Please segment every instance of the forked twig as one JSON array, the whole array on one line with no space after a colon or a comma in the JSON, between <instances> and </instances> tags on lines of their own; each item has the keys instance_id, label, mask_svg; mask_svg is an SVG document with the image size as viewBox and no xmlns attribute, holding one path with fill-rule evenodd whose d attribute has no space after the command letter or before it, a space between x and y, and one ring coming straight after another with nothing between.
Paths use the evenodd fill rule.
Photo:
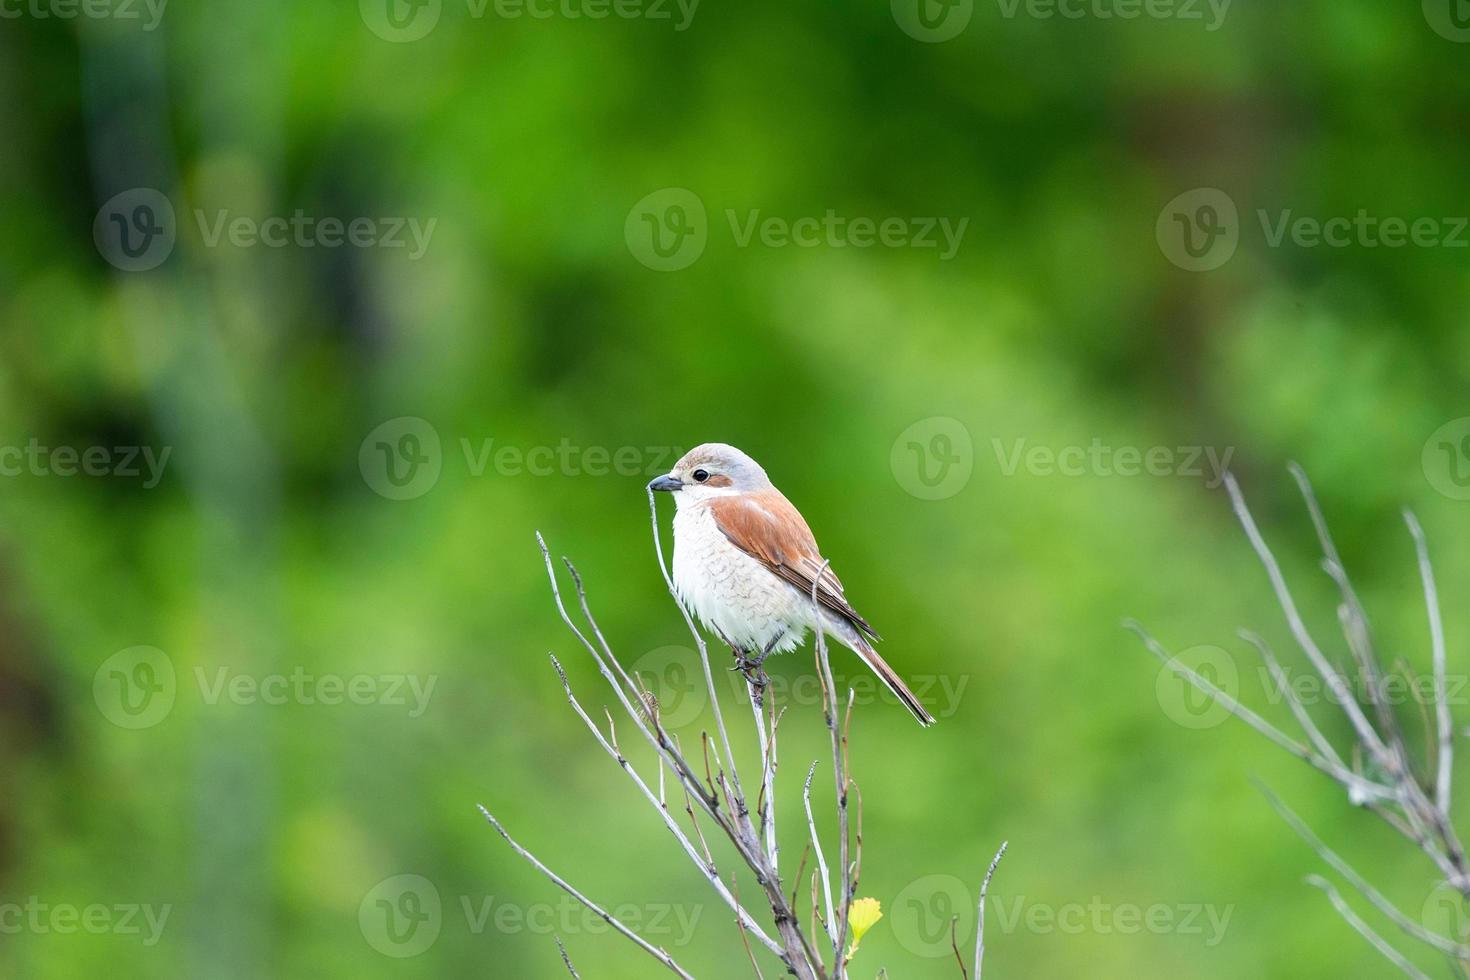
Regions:
<instances>
[{"instance_id":1,"label":"forked twig","mask_svg":"<svg viewBox=\"0 0 1470 980\"><path fill-rule=\"evenodd\" d=\"M1416 846L1433 862L1445 881L1462 896L1470 896L1470 873L1462 844L1450 820L1454 726L1448 695L1445 640L1437 590L1423 529L1410 511L1404 517L1414 544L1428 617L1433 667L1434 724L1428 742L1431 774L1422 785L1393 706L1385 696L1383 663L1375 651L1367 615L1349 579L1306 473L1293 463L1292 470L1322 547L1324 569L1337 586L1342 599L1338 612L1344 643L1364 684L1364 696L1374 715L1364 712L1344 673L1313 639L1294 602L1279 565L1255 523L1233 476L1224 480L1232 508L1266 573L1293 637L1330 692L1354 733L1349 766L1303 705L1270 646L1254 632L1242 631L1241 636L1256 648L1307 740L1306 744L1285 733L1192 669L1176 660L1137 623L1125 623L1174 672L1282 748L1341 783L1353 805L1366 806ZM1275 795L1261 787L1271 805L1327 864L1343 876L1372 906L1407 935L1450 958L1463 975L1470 964L1470 947L1433 931L1403 913L1319 837ZM1309 882L1324 891L1342 918L1403 972L1412 977L1425 976L1349 907L1334 886L1315 875Z\"/></svg>"}]
</instances>

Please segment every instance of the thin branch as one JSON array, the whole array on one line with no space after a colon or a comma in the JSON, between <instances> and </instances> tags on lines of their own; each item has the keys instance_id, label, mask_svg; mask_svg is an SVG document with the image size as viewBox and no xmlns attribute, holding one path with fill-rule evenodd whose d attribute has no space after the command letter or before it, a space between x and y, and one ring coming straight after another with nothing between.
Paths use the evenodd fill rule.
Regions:
<instances>
[{"instance_id":1,"label":"thin branch","mask_svg":"<svg viewBox=\"0 0 1470 980\"><path fill-rule=\"evenodd\" d=\"M557 658L552 654L551 661L560 679L568 701L602 748L612 756L633 781L648 802L653 806L688 857L712 885L720 897L736 914L743 927L748 929L764 945L778 956L783 952L780 946L759 927L724 884L713 861L706 856L702 858L690 839L680 827L667 806L652 790L612 742L606 739L574 695L564 670ZM688 789L685 785L686 801L688 800Z\"/></svg>"},{"instance_id":2,"label":"thin branch","mask_svg":"<svg viewBox=\"0 0 1470 980\"><path fill-rule=\"evenodd\" d=\"M1430 978L1416 967L1405 957L1395 949L1351 909L1335 887L1321 876L1311 875L1306 878L1307 883L1324 891L1339 914L1356 931L1386 958L1390 960L1402 973L1417 980L1430 980Z\"/></svg>"},{"instance_id":3,"label":"thin branch","mask_svg":"<svg viewBox=\"0 0 1470 980\"><path fill-rule=\"evenodd\" d=\"M833 937L834 958L833 980L841 980L844 972L843 953L848 926L849 912L855 889L850 861L847 770L845 758L845 738L839 728L839 705L823 630L819 624L815 631L815 654L823 691L824 712L832 746L834 779L839 828L839 880L840 896L835 909L836 921L828 927ZM811 600L815 608L821 608L817 598L818 586L830 563L826 560L813 578Z\"/></svg>"},{"instance_id":4,"label":"thin branch","mask_svg":"<svg viewBox=\"0 0 1470 980\"><path fill-rule=\"evenodd\" d=\"M834 953L841 955L835 947L836 940L830 929L835 921L829 871L816 826L811 804L811 783L819 761L813 761L805 781L803 796L812 849L814 853L823 893L826 915L824 926L834 945Z\"/></svg>"},{"instance_id":5,"label":"thin branch","mask_svg":"<svg viewBox=\"0 0 1470 980\"><path fill-rule=\"evenodd\" d=\"M580 980L580 977L575 968L572 962L560 936L558 935L554 937L561 956L561 957L566 968L573 980Z\"/></svg>"},{"instance_id":6,"label":"thin branch","mask_svg":"<svg viewBox=\"0 0 1470 980\"><path fill-rule=\"evenodd\" d=\"M1436 806L1446 820L1450 814L1453 749L1453 722L1448 701L1445 640L1435 580L1422 527L1413 513L1406 510L1404 516L1415 545L1424 590L1431 637L1438 737L1438 773L1434 783Z\"/></svg>"},{"instance_id":7,"label":"thin branch","mask_svg":"<svg viewBox=\"0 0 1470 980\"><path fill-rule=\"evenodd\" d=\"M1240 630L1238 635L1257 649L1293 715L1319 753L1339 768L1346 769L1346 765L1317 725L1301 702L1269 644L1257 634L1248 630Z\"/></svg>"},{"instance_id":8,"label":"thin branch","mask_svg":"<svg viewBox=\"0 0 1470 980\"><path fill-rule=\"evenodd\" d=\"M737 918L741 940L757 980L764 980L763 975L749 942L747 932L742 921ZM732 873L730 886L738 901L738 883L736 875Z\"/></svg>"},{"instance_id":9,"label":"thin branch","mask_svg":"<svg viewBox=\"0 0 1470 980\"><path fill-rule=\"evenodd\" d=\"M1391 750L1404 770L1411 769L1410 757L1396 713L1382 695L1382 670L1373 649L1367 614L1347 574L1312 486L1304 470L1293 461L1288 467L1298 486L1323 551L1323 568L1338 586L1343 601L1339 608L1339 617L1344 635L1380 727L1386 735Z\"/></svg>"},{"instance_id":10,"label":"thin branch","mask_svg":"<svg viewBox=\"0 0 1470 980\"><path fill-rule=\"evenodd\" d=\"M965 965L963 957L959 950L957 934L958 915L951 916L951 948L962 974L962 980L969 980L969 975L968 970Z\"/></svg>"},{"instance_id":11,"label":"thin branch","mask_svg":"<svg viewBox=\"0 0 1470 980\"><path fill-rule=\"evenodd\" d=\"M1281 731L1208 680L1175 658L1135 620L1124 621L1124 627L1137 634L1149 650L1177 675L1183 678L1279 746L1368 799L1393 799L1396 795L1391 788L1372 782L1337 763L1325 758Z\"/></svg>"},{"instance_id":12,"label":"thin branch","mask_svg":"<svg viewBox=\"0 0 1470 980\"><path fill-rule=\"evenodd\" d=\"M1310 634L1296 606L1279 565L1256 525L1233 474L1226 473L1224 480L1234 511L1259 559L1265 568L1279 604L1286 616L1291 632L1320 675L1326 680L1362 741L1384 760L1386 769L1392 757L1382 739L1364 714L1340 673L1327 659Z\"/></svg>"},{"instance_id":13,"label":"thin branch","mask_svg":"<svg viewBox=\"0 0 1470 980\"><path fill-rule=\"evenodd\" d=\"M514 850L565 892L610 925L615 930L634 943L674 973L686 980L693 980L693 976L684 969L664 950L649 943L618 919L593 902L541 862L529 851L512 838L501 824L484 806L480 805L478 809L487 820Z\"/></svg>"},{"instance_id":14,"label":"thin branch","mask_svg":"<svg viewBox=\"0 0 1470 980\"><path fill-rule=\"evenodd\" d=\"M1470 959L1470 948L1433 932L1403 913L1375 888L1343 858L1327 846L1296 813L1289 808L1281 799L1262 783L1255 781L1257 787L1280 817L1328 864L1341 874L1359 893L1407 934L1443 952L1459 959Z\"/></svg>"},{"instance_id":15,"label":"thin branch","mask_svg":"<svg viewBox=\"0 0 1470 980\"><path fill-rule=\"evenodd\" d=\"M980 888L977 910L977 933L974 966L974 980L981 980L984 949L984 912L986 898L991 881L997 867L1008 848L1008 841L1003 841L988 868Z\"/></svg>"}]
</instances>

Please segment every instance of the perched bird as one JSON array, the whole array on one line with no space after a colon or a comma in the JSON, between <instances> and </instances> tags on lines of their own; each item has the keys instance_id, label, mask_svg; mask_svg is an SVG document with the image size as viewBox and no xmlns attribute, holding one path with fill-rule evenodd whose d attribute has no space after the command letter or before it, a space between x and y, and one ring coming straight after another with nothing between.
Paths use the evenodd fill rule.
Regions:
<instances>
[{"instance_id":1,"label":"perched bird","mask_svg":"<svg viewBox=\"0 0 1470 980\"><path fill-rule=\"evenodd\" d=\"M798 648L808 629L820 629L856 653L923 726L935 722L919 700L870 644L879 637L870 625L846 600L841 582L826 564L804 517L771 482L763 468L744 452L723 443L708 443L690 450L669 473L651 480L649 489L673 493L676 503L673 582L681 604L734 650L742 668L757 667L769 654Z\"/></svg>"}]
</instances>

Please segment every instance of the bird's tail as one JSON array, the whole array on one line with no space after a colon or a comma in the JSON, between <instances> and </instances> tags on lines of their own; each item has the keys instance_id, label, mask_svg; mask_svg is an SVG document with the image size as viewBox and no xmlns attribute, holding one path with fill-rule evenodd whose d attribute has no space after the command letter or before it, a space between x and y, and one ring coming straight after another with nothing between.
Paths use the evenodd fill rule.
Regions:
<instances>
[{"instance_id":1,"label":"bird's tail","mask_svg":"<svg viewBox=\"0 0 1470 980\"><path fill-rule=\"evenodd\" d=\"M899 676L861 635L857 635L853 638L844 638L847 644L911 713L921 725L927 727L934 724L935 720L916 696Z\"/></svg>"}]
</instances>

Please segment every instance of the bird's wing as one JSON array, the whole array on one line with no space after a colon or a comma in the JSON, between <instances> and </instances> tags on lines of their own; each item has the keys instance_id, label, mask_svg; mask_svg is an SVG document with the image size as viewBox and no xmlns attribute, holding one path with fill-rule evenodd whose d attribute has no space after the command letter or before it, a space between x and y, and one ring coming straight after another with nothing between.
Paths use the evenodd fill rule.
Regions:
<instances>
[{"instance_id":1,"label":"bird's wing","mask_svg":"<svg viewBox=\"0 0 1470 980\"><path fill-rule=\"evenodd\" d=\"M717 498L709 504L718 528L732 544L760 562L774 574L810 597L815 583L817 601L825 608L847 620L858 629L874 639L879 637L867 622L846 600L841 582L829 567L825 567L813 534L799 512L780 492L775 489Z\"/></svg>"}]
</instances>

